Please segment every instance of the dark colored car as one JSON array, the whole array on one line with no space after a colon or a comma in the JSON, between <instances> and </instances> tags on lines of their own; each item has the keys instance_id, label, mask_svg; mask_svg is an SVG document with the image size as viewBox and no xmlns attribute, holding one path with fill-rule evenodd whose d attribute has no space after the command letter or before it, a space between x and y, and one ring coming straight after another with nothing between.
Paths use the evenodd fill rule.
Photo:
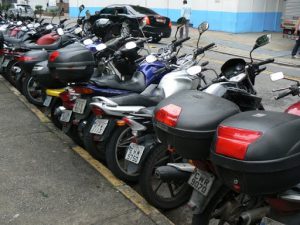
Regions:
<instances>
[{"instance_id":1,"label":"dark colored car","mask_svg":"<svg viewBox=\"0 0 300 225\"><path fill-rule=\"evenodd\" d=\"M159 42L161 38L165 38L170 37L171 31L171 22L169 18L160 15L148 8L140 6L132 5L125 5L122 4L118 5L111 5L104 8L101 11L90 17L90 24L94 24L98 19L103 18L107 18L112 22L119 25L120 29L120 33L124 35L132 34L134 36L144 36L138 26L142 23L145 25L142 29L146 37L153 37L153 42Z\"/></svg>"}]
</instances>

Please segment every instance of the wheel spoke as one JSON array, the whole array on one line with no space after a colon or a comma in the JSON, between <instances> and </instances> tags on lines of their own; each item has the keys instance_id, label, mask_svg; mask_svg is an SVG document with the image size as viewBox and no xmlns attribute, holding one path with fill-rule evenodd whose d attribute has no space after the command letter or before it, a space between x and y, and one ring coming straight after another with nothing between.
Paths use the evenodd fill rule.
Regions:
<instances>
[{"instance_id":1,"label":"wheel spoke","mask_svg":"<svg viewBox=\"0 0 300 225\"><path fill-rule=\"evenodd\" d=\"M169 191L170 191L171 197L174 197L175 196L173 188L171 184L172 183L167 183Z\"/></svg>"},{"instance_id":2,"label":"wheel spoke","mask_svg":"<svg viewBox=\"0 0 300 225\"><path fill-rule=\"evenodd\" d=\"M157 187L155 188L154 193L157 193L158 190L164 182L161 180Z\"/></svg>"}]
</instances>

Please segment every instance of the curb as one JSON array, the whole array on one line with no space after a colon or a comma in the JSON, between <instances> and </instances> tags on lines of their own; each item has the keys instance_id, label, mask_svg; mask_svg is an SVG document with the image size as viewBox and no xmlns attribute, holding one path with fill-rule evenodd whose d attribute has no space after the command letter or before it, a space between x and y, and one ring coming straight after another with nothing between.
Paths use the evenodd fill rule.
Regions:
<instances>
[{"instance_id":1,"label":"curb","mask_svg":"<svg viewBox=\"0 0 300 225\"><path fill-rule=\"evenodd\" d=\"M20 101L37 116L41 123L48 127L50 131L56 135L64 144L66 144L76 153L102 175L110 184L126 198L131 202L157 225L176 225L171 221L157 209L149 204L144 198L124 182L117 178L100 162L96 160L84 149L77 145L64 133L56 128L49 118L44 115L36 106L29 103L25 97L14 87L7 81L2 78L0 80L3 81L4 85L17 96Z\"/></svg>"}]
</instances>

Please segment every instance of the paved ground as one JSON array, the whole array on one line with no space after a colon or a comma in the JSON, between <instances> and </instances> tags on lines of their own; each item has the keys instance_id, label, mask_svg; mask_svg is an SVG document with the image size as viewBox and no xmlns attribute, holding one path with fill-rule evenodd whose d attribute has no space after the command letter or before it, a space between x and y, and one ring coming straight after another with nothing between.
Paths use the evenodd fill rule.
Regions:
<instances>
[{"instance_id":1,"label":"paved ground","mask_svg":"<svg viewBox=\"0 0 300 225\"><path fill-rule=\"evenodd\" d=\"M41 123L35 115L2 83L4 79L0 78L0 141L1 145L0 158L0 224L41 225L59 224L90 225L120 224L129 225L135 224L154 225L155 223L117 190L110 183L58 138L48 127Z\"/></svg>"}]
</instances>

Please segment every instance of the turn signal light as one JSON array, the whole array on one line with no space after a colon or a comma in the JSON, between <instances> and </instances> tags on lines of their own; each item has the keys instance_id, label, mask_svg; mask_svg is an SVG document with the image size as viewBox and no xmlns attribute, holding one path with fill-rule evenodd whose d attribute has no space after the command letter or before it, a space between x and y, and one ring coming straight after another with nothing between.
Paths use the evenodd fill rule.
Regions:
<instances>
[{"instance_id":1,"label":"turn signal light","mask_svg":"<svg viewBox=\"0 0 300 225\"><path fill-rule=\"evenodd\" d=\"M92 94L95 92L91 89L86 87L80 86L75 86L77 87L72 87L72 88L75 92L76 93L87 95Z\"/></svg>"},{"instance_id":2,"label":"turn signal light","mask_svg":"<svg viewBox=\"0 0 300 225\"><path fill-rule=\"evenodd\" d=\"M92 105L91 110L94 114L94 115L98 116L102 116L104 113L102 109L98 107L94 106L93 107Z\"/></svg>"},{"instance_id":3,"label":"turn signal light","mask_svg":"<svg viewBox=\"0 0 300 225\"><path fill-rule=\"evenodd\" d=\"M238 159L240 160L244 160L247 152L248 146L256 141L261 137L262 133L258 131L248 130L237 128L225 126L220 126L218 129L218 133L216 145L216 153L222 155L232 158Z\"/></svg>"},{"instance_id":4,"label":"turn signal light","mask_svg":"<svg viewBox=\"0 0 300 225\"><path fill-rule=\"evenodd\" d=\"M49 57L49 61L52 62L54 62L55 61L58 56L59 58L60 53L57 51L55 51L51 53Z\"/></svg>"},{"instance_id":5,"label":"turn signal light","mask_svg":"<svg viewBox=\"0 0 300 225\"><path fill-rule=\"evenodd\" d=\"M173 104L169 104L169 105L163 107L159 110L156 112L155 117L156 120L167 125L167 126L174 127L177 125L177 122L182 109L180 109L182 108Z\"/></svg>"}]
</instances>

